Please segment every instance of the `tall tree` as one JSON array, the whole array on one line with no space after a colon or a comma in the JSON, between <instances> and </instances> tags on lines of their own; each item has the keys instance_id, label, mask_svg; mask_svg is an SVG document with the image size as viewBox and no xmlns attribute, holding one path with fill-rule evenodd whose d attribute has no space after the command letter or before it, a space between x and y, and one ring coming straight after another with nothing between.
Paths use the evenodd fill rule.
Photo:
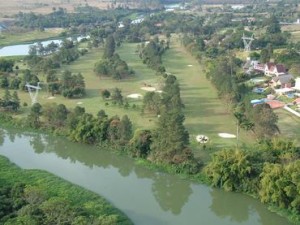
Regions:
<instances>
[{"instance_id":1,"label":"tall tree","mask_svg":"<svg viewBox=\"0 0 300 225\"><path fill-rule=\"evenodd\" d=\"M120 129L120 137L121 141L128 142L132 137L132 123L128 117L129 116L125 115L121 118Z\"/></svg>"},{"instance_id":2,"label":"tall tree","mask_svg":"<svg viewBox=\"0 0 300 225\"><path fill-rule=\"evenodd\" d=\"M153 159L158 161L173 162L177 156L182 156L186 147L189 143L189 135L186 129L183 124L185 118L182 112L183 105L181 101L180 94L180 89L176 77L170 74L166 79L165 84L164 91L162 95L162 104L160 108L160 115L157 128L153 134L152 140L153 140L151 147L152 155L155 158Z\"/></svg>"},{"instance_id":3,"label":"tall tree","mask_svg":"<svg viewBox=\"0 0 300 225\"><path fill-rule=\"evenodd\" d=\"M112 57L115 51L115 41L113 35L111 35L106 38L106 40L104 49L103 58L103 59L107 59Z\"/></svg>"},{"instance_id":4,"label":"tall tree","mask_svg":"<svg viewBox=\"0 0 300 225\"><path fill-rule=\"evenodd\" d=\"M40 127L41 123L40 122L40 117L42 114L42 108L41 104L37 103L34 103L32 107L31 108L30 114L28 115L27 119L28 119L27 121L30 127L36 128Z\"/></svg>"}]
</instances>

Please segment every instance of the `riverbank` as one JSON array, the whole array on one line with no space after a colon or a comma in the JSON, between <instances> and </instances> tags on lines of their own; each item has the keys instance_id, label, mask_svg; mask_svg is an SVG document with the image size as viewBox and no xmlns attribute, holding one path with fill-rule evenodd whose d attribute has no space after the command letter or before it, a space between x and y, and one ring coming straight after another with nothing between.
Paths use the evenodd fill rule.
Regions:
<instances>
[{"instance_id":1,"label":"riverbank","mask_svg":"<svg viewBox=\"0 0 300 225\"><path fill-rule=\"evenodd\" d=\"M34 132L19 131L18 129L4 129L4 138L0 150L0 154L8 158L15 164L24 169L36 169L50 172L50 173L102 196L122 211L137 225L147 225L151 224L162 225L170 224L177 225L186 224L187 220L189 225L198 225L200 221L206 221L206 224L241 225L241 223L245 225L292 225L286 219L268 211L266 205L262 204L257 200L241 193L226 192L222 189L214 188L184 179L160 171L156 169L150 170L122 154L114 154L108 149L98 149L94 146L90 146L78 143L73 143L61 137ZM229 211L228 205L232 206Z\"/></svg>"},{"instance_id":2,"label":"riverbank","mask_svg":"<svg viewBox=\"0 0 300 225\"><path fill-rule=\"evenodd\" d=\"M73 221L83 221L81 222L95 221L101 218L100 222L119 225L129 224L128 225L132 224L127 217L101 197L76 185L74 185L51 174L44 171L36 170L24 170L11 163L4 157L0 155L0 183L2 188L5 187L20 185L25 187L24 192L25 199L28 199L29 192L37 198L42 196L36 196L39 194L43 195L44 201L40 203L44 207L46 204L55 203L52 201L60 199L68 205L63 205L64 209L76 209L77 213L81 210L80 215L72 215L69 219ZM33 207L30 202L26 202L23 207ZM33 222L34 217L27 212L26 216L30 216ZM15 216L21 220L21 216L16 214ZM9 220L14 221L13 215ZM55 215L63 217L67 215ZM35 193L31 193L30 191L35 191ZM58 203L56 207L61 206ZM53 214L56 209L53 208ZM50 220L54 218L46 218Z\"/></svg>"},{"instance_id":3,"label":"riverbank","mask_svg":"<svg viewBox=\"0 0 300 225\"><path fill-rule=\"evenodd\" d=\"M187 173L181 172L184 170L178 170L178 167L171 165L167 165L155 163L149 161L145 159L135 158L135 164L149 169L158 174L163 173L177 176L184 180L189 181L193 181L200 184L206 184L208 187L211 183L211 181L206 175L203 171L193 175ZM124 147L114 145L108 146L98 145L99 153L104 150L114 158L118 155L130 155L130 151ZM289 220L295 224L299 224L299 217L292 213L287 210L280 209L275 206L270 206L270 210L275 213L289 219ZM81 160L82 156L79 155L83 154L71 149L67 151L61 149L59 151L63 158L70 154L76 154L76 158L72 157L72 160ZM27 130L35 134L37 130L27 128L23 126L21 129L24 130L20 133L28 133ZM17 123L10 123L8 118L6 125L9 127L17 127L21 125ZM89 156L89 160L92 157L93 164L90 164L91 168L94 165L99 165L96 162L98 157L93 156ZM48 133L52 132L49 130L39 130L41 134L41 132ZM54 148L60 148L61 146L58 142L57 147L54 146ZM59 133L62 136L61 139L65 139L63 133ZM254 197L252 192L252 197L259 199L259 198L256 194ZM245 195L249 195L249 193L244 193ZM1 120L1 126L3 123ZM53 133L57 135L58 133ZM81 145L80 143L77 145Z\"/></svg>"}]
</instances>

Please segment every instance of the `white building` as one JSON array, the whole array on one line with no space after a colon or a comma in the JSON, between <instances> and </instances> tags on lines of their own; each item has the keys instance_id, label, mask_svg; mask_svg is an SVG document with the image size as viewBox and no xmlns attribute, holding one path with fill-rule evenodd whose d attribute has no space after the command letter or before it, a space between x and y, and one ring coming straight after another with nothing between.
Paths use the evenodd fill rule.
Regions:
<instances>
[{"instance_id":1,"label":"white building","mask_svg":"<svg viewBox=\"0 0 300 225\"><path fill-rule=\"evenodd\" d=\"M295 85L294 89L298 90L299 92L300 90L300 77L297 77L295 80Z\"/></svg>"}]
</instances>

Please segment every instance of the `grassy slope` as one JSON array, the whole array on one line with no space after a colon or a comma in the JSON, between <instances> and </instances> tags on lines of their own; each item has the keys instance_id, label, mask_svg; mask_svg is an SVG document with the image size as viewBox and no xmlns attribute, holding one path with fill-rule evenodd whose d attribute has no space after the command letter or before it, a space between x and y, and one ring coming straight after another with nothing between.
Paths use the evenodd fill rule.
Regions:
<instances>
[{"instance_id":1,"label":"grassy slope","mask_svg":"<svg viewBox=\"0 0 300 225\"><path fill-rule=\"evenodd\" d=\"M23 183L27 186L36 186L40 187L42 191L50 197L60 197L66 199L72 205L77 205L83 208L87 208L88 204L93 205L94 209L98 216L103 215L117 214L119 218L119 224L132 224L123 214L99 196L91 192L72 184L57 177L49 173L43 171L35 170L24 170L11 163L4 157L0 155L0 186L11 185L17 183Z\"/></svg>"},{"instance_id":2,"label":"grassy slope","mask_svg":"<svg viewBox=\"0 0 300 225\"><path fill-rule=\"evenodd\" d=\"M62 29L49 29L46 31L42 31L44 32L38 31L34 31L18 33L14 34L4 33L0 34L0 46L14 45L18 43L20 43L33 42L37 40L42 40L57 37L62 31Z\"/></svg>"}]
</instances>

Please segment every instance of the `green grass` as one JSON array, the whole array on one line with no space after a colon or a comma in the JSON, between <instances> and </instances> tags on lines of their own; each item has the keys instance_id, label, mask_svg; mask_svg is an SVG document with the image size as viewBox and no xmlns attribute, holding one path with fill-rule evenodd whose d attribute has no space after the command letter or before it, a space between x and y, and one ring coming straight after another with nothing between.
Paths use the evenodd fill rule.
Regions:
<instances>
[{"instance_id":1,"label":"green grass","mask_svg":"<svg viewBox=\"0 0 300 225\"><path fill-rule=\"evenodd\" d=\"M4 32L1 34L0 35L0 46L14 45L17 44L26 43L30 43L38 40L42 40L52 38L58 37L59 35L62 31L61 29L50 29L46 31L33 31L18 33L11 34L6 32Z\"/></svg>"},{"instance_id":2,"label":"green grass","mask_svg":"<svg viewBox=\"0 0 300 225\"><path fill-rule=\"evenodd\" d=\"M201 134L207 135L210 139L208 146L228 147L236 145L236 139L226 139L218 137L218 133L227 133L236 134L236 120L227 109L226 105L218 98L215 88L211 84L205 77L202 66L181 46L176 38L172 38L171 47L163 56L163 62L168 72L172 73L178 77L181 88L181 95L186 108L184 109L186 118L185 124L190 134L192 147L199 150L203 147L195 142L196 135ZM69 65L64 65L59 72L68 69L74 73L81 72L85 79L87 95L81 99L66 99L61 96L56 95L54 99L48 99L49 95L46 91L42 91L39 96L39 102L42 104L53 102L65 104L69 108L73 108L81 102L80 106L84 106L87 112L95 114L101 109L105 110L109 116L117 115L122 116L127 114L134 123L134 128L153 128L157 119L154 115L148 114L141 115L142 100L127 99L130 105L129 110L119 106L113 106L111 102L102 99L101 94L101 90L106 89L110 90L116 87L121 89L124 96L134 93L144 94L147 92L141 89L144 83L150 84L154 86L160 81L161 77L156 75L155 72L143 64L141 60L135 52L137 44L127 43L116 49L122 59L126 60L129 66L133 68L136 73L133 77L119 81L104 77L100 78L96 76L93 70L95 63L101 59L104 50L100 48L90 50L88 53ZM241 129L240 134L240 139L241 143L249 143L255 141L252 136ZM19 92L19 96L22 102L26 102L30 104L30 98L28 93L24 92ZM280 117L280 125L284 127L285 116ZM29 111L29 107L22 109L25 113ZM207 155L204 151L197 151L201 154ZM131 108L133 104L137 105L136 109ZM0 89L0 97L4 91ZM110 105L105 105L106 101Z\"/></svg>"},{"instance_id":3,"label":"green grass","mask_svg":"<svg viewBox=\"0 0 300 225\"><path fill-rule=\"evenodd\" d=\"M201 149L201 147L196 144L195 137L196 135L201 134L207 135L214 146L225 147L236 145L236 139L227 139L221 138L217 135L222 132L236 134L236 122L232 115L227 110L225 105L218 97L215 88L211 85L210 81L206 79L203 69L192 55L189 54L179 42L173 38L171 44L171 49L167 51L163 58L164 64L168 71L177 76L179 80L181 88L181 96L185 105L185 115L186 119L185 124L190 134L193 146ZM248 137L242 130L239 138L243 142L249 142L254 140L250 137Z\"/></svg>"},{"instance_id":4,"label":"green grass","mask_svg":"<svg viewBox=\"0 0 300 225\"><path fill-rule=\"evenodd\" d=\"M297 117L293 115L287 111L283 109L279 109L275 111L278 116L279 120L278 125L281 133L286 137L293 139L299 144L300 144L300 118Z\"/></svg>"},{"instance_id":5,"label":"green grass","mask_svg":"<svg viewBox=\"0 0 300 225\"><path fill-rule=\"evenodd\" d=\"M103 53L102 49L94 49L86 55L82 57L77 61L69 65L63 67L62 70L68 69L73 72L81 72L85 79L86 85L87 95L84 99L74 100L69 100L69 103L65 102L67 106L76 107L76 102L81 101L86 109L86 111L96 114L100 109L104 109L110 116L117 115L121 116L127 114L128 114L134 123L136 128L150 128L154 126L156 118L151 115L141 115L142 100L127 99L130 105L130 109L124 109L123 107L113 106L108 100L109 106L105 106L106 101L103 100L101 96L101 90L106 89L110 90L117 87L122 90L122 95L125 97L130 94L137 93L144 95L146 91L141 90L142 82L154 84L158 78L151 69L147 68L147 66L142 63L137 54L135 54L136 46L135 44L124 44L116 50L120 55L122 59L126 60L129 66L135 70L136 74L130 78L118 81L105 77L98 78L93 70L95 63L101 59ZM133 104L137 105L138 109L132 109Z\"/></svg>"},{"instance_id":6,"label":"green grass","mask_svg":"<svg viewBox=\"0 0 300 225\"><path fill-rule=\"evenodd\" d=\"M211 141L211 145L220 147L236 145L236 139L226 139L218 137L218 133L223 132L236 134L236 123L233 117L227 111L225 106L217 97L216 91L205 77L201 68L196 60L178 44L177 40L173 39L171 49L166 52L163 60L168 72L172 73L178 77L181 87L181 93L185 106L186 124L191 136L191 142L194 148L200 149L202 146L198 145L195 140L195 135L202 134L208 135ZM105 105L106 101L103 100L100 92L104 89L112 89L116 87L120 88L124 97L133 93L145 94L147 92L141 89L144 83L150 84L154 86L160 81L161 77L156 75L155 72L143 64L141 60L135 52L137 44L125 43L116 50L125 61L135 70L136 74L132 77L121 81L117 81L109 78L98 78L93 71L95 62L101 59L103 53L101 48L92 50L70 65L64 65L61 69L61 71L68 69L74 73L81 72L85 79L87 95L81 99L66 99L61 96L56 95L54 99L48 99L49 95L44 90L40 93L38 101L42 104L49 102L53 102L65 104L68 108L73 108L81 101L81 106L85 107L86 111L95 114L101 109L105 110L110 116L128 114L134 124L135 128L154 128L157 118L152 115L141 115L142 100L128 100L131 108L127 109L117 106L113 106L108 100L109 106ZM19 92L19 96L22 102L26 102L30 104L30 98L28 93L24 92ZM241 140L244 142L248 140L243 132L241 132ZM138 109L131 109L132 104L137 104ZM1 97L4 90L0 90ZM28 112L29 107L23 111ZM192 67L188 66L191 63Z\"/></svg>"}]
</instances>

